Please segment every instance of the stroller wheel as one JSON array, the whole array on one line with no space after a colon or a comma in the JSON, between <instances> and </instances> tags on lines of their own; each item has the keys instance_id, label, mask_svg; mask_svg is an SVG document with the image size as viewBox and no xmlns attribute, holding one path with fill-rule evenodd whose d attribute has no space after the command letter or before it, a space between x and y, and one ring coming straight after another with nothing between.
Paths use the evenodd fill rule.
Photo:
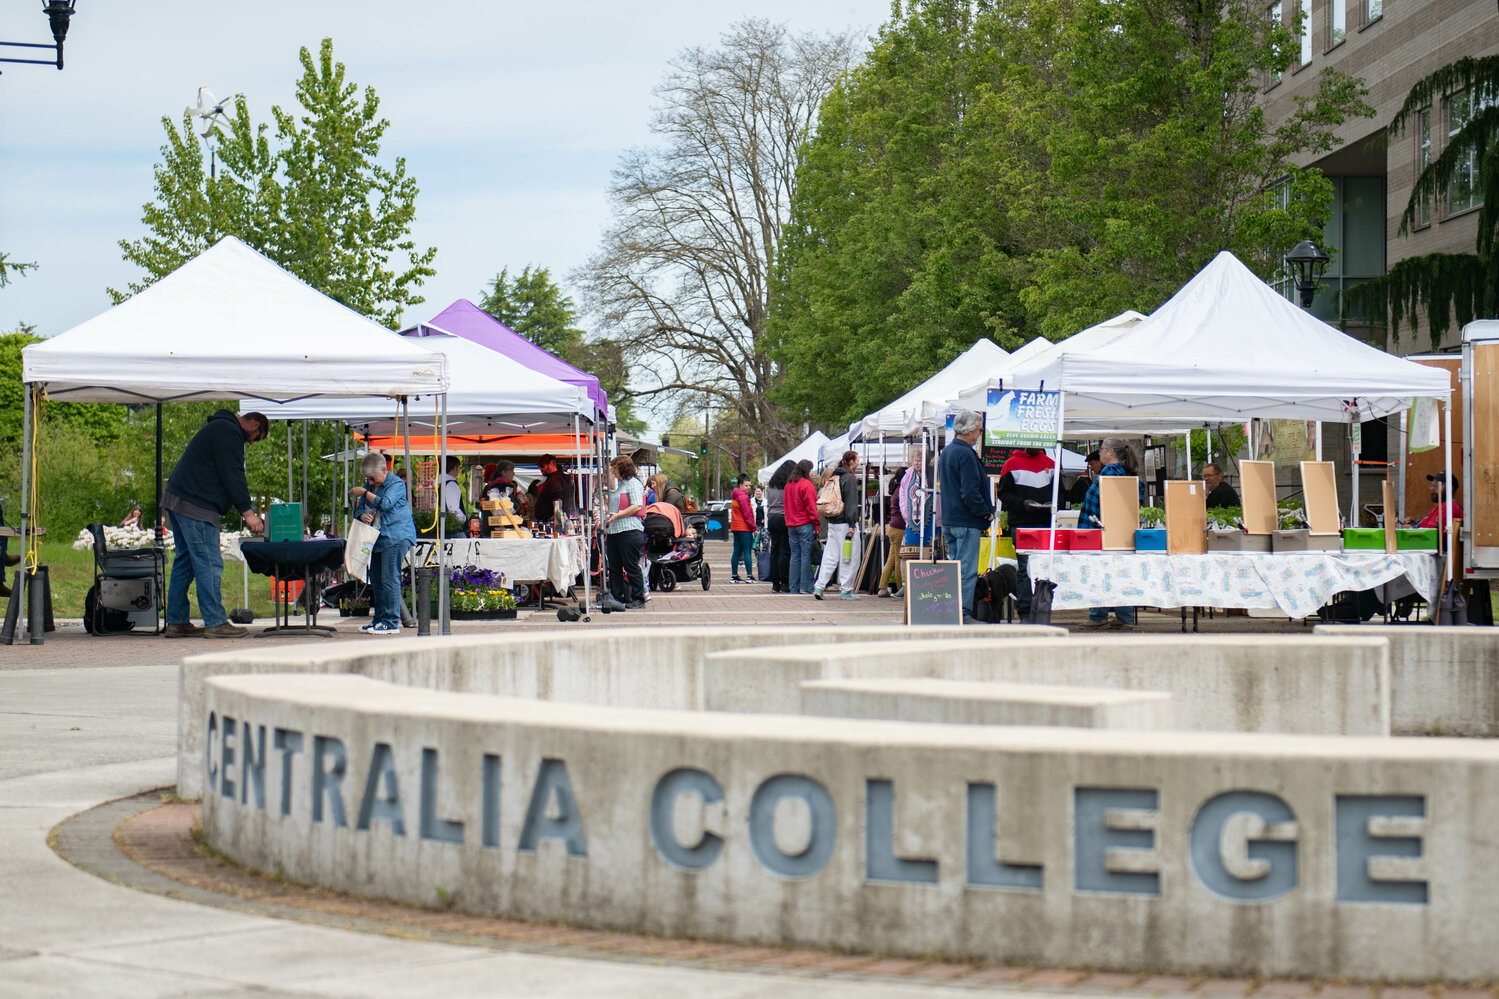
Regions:
<instances>
[{"instance_id":1,"label":"stroller wheel","mask_svg":"<svg viewBox=\"0 0 1499 999\"><path fill-rule=\"evenodd\" d=\"M677 587L677 580L675 575L670 569L659 573L659 577L656 581L655 585L661 592L666 593L672 592Z\"/></svg>"},{"instance_id":2,"label":"stroller wheel","mask_svg":"<svg viewBox=\"0 0 1499 999\"><path fill-rule=\"evenodd\" d=\"M710 589L711 577L711 568L704 562L701 569L700 580L703 590L706 591Z\"/></svg>"}]
</instances>

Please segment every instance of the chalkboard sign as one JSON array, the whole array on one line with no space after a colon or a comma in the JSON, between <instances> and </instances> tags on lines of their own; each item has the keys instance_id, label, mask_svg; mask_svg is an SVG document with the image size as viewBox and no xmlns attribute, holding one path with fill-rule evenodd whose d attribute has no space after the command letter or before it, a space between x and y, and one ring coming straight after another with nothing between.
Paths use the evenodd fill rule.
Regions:
<instances>
[{"instance_id":1,"label":"chalkboard sign","mask_svg":"<svg viewBox=\"0 0 1499 999\"><path fill-rule=\"evenodd\" d=\"M909 625L961 625L963 616L961 573L959 561L924 561L914 560L906 563L906 618Z\"/></svg>"}]
</instances>

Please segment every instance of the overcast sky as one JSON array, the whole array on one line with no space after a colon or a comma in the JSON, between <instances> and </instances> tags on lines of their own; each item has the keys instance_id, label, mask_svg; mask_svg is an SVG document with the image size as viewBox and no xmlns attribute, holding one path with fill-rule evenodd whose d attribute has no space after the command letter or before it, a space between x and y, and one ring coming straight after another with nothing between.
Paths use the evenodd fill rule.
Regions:
<instances>
[{"instance_id":1,"label":"overcast sky","mask_svg":"<svg viewBox=\"0 0 1499 999\"><path fill-rule=\"evenodd\" d=\"M712 46L729 24L752 15L786 23L795 31L852 31L865 40L889 14L889 0L645 0L641 2L418 2L411 0L259 0L253 3L206 3L198 0L79 0L65 49L66 68L0 64L0 250L42 266L0 292L0 332L31 322L43 336L60 333L109 307L105 286L122 287L139 272L121 259L117 240L142 236L141 205L153 199L153 167L160 159L163 114L177 120L204 84L221 97L244 92L254 121L269 121L272 104L293 108L299 49L329 36L352 81L375 88L390 124L382 156L403 155L420 187L414 236L420 247L437 246L436 271L407 320L426 319L460 297L475 299L501 267L548 266L559 281L594 252L609 214L605 189L622 150L649 143L650 96L672 56L688 46ZM46 42L51 38L39 0L0 0L0 41ZM0 55L30 57L26 50L4 49Z\"/></svg>"}]
</instances>

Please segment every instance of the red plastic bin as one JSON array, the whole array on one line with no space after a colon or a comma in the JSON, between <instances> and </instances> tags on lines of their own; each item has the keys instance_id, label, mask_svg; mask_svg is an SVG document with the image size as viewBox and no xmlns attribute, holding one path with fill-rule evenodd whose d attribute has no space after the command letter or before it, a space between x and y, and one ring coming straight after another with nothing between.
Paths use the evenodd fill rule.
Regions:
<instances>
[{"instance_id":1,"label":"red plastic bin","mask_svg":"<svg viewBox=\"0 0 1499 999\"><path fill-rule=\"evenodd\" d=\"M1015 546L1017 551L1052 550L1062 551L1068 548L1067 538L1069 531L1062 529L1055 530L1055 546L1051 544L1051 531L1047 528L1017 528L1015 534Z\"/></svg>"},{"instance_id":2,"label":"red plastic bin","mask_svg":"<svg viewBox=\"0 0 1499 999\"><path fill-rule=\"evenodd\" d=\"M1102 529L1073 529L1065 532L1067 536L1066 546L1069 551L1102 551L1103 546Z\"/></svg>"}]
</instances>

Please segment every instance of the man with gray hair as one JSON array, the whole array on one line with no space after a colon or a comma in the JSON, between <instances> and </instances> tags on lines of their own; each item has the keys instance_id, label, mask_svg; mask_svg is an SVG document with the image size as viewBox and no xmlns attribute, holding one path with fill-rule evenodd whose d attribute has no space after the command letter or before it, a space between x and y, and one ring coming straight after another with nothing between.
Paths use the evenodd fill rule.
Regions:
<instances>
[{"instance_id":1,"label":"man with gray hair","mask_svg":"<svg viewBox=\"0 0 1499 999\"><path fill-rule=\"evenodd\" d=\"M982 417L972 410L959 409L954 420L954 442L941 451L938 467L943 532L950 557L960 561L964 623L972 623L981 536L992 520L995 512L989 482L975 447L982 430Z\"/></svg>"}]
</instances>

